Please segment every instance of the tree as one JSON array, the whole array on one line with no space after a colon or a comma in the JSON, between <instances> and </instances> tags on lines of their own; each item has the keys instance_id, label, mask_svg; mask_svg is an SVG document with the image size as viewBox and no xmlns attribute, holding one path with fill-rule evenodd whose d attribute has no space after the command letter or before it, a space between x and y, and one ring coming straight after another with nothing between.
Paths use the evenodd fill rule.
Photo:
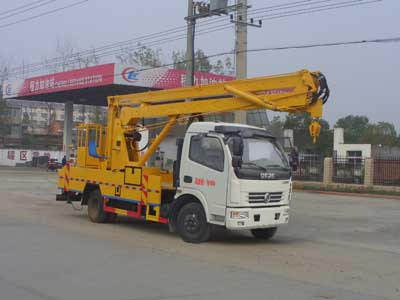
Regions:
<instances>
[{"instance_id":1,"label":"tree","mask_svg":"<svg viewBox=\"0 0 400 300\"><path fill-rule=\"evenodd\" d=\"M204 73L212 72L216 74L225 75L233 75L233 66L231 58L229 57L226 58L225 61L219 59L213 64L202 49L197 49L195 53L195 69L194 67L195 72L206 72ZM173 51L172 55L173 67L176 69L182 69L186 70L187 66L187 61L186 52L182 50L178 51Z\"/></svg>"},{"instance_id":2,"label":"tree","mask_svg":"<svg viewBox=\"0 0 400 300\"><path fill-rule=\"evenodd\" d=\"M316 144L310 142L310 147L311 151L325 156L331 156L333 152L333 129L330 129L329 123L325 120L321 119L323 120L320 120L321 128L321 132Z\"/></svg>"},{"instance_id":3,"label":"tree","mask_svg":"<svg viewBox=\"0 0 400 300\"><path fill-rule=\"evenodd\" d=\"M22 121L22 133L23 135L31 133L33 125L33 121L30 116L30 114L26 111L23 112ZM30 109L31 114L32 113L32 109Z\"/></svg>"},{"instance_id":4,"label":"tree","mask_svg":"<svg viewBox=\"0 0 400 300\"><path fill-rule=\"evenodd\" d=\"M78 52L76 56L77 56L77 59L79 68L84 68L97 65L99 64L100 60L97 54L96 53L96 49L93 48L90 52L90 54L84 56Z\"/></svg>"},{"instance_id":5,"label":"tree","mask_svg":"<svg viewBox=\"0 0 400 300\"><path fill-rule=\"evenodd\" d=\"M365 116L358 116L350 115L340 119L336 122L335 127L344 128L344 135L345 143L352 143L359 144L357 143L370 144L380 144L392 146L399 145L399 139L397 133L393 124L386 122L370 123L368 118Z\"/></svg>"},{"instance_id":6,"label":"tree","mask_svg":"<svg viewBox=\"0 0 400 300\"><path fill-rule=\"evenodd\" d=\"M180 50L181 51L173 51L172 54L173 68L176 69L186 69L187 64L186 63L186 55L184 51Z\"/></svg>"},{"instance_id":7,"label":"tree","mask_svg":"<svg viewBox=\"0 0 400 300\"><path fill-rule=\"evenodd\" d=\"M284 123L284 129L292 129L294 132L294 136L295 144L301 152L317 153L323 155L331 155L333 148L333 133L330 127L328 122L324 120L320 120L321 127L321 131L320 135L316 144L313 143L309 133L309 125L311 124L312 120L311 116L307 113L298 113L294 114L288 114Z\"/></svg>"},{"instance_id":8,"label":"tree","mask_svg":"<svg viewBox=\"0 0 400 300\"><path fill-rule=\"evenodd\" d=\"M273 135L277 137L281 137L283 136L284 126L284 122L281 118L280 116L274 116L272 120L270 122L269 130Z\"/></svg>"},{"instance_id":9,"label":"tree","mask_svg":"<svg viewBox=\"0 0 400 300\"><path fill-rule=\"evenodd\" d=\"M10 112L7 103L5 99L3 99L3 85L4 81L8 79L9 70L7 66L2 64L0 67L0 136L3 136L9 134L11 129L9 123L9 114Z\"/></svg>"},{"instance_id":10,"label":"tree","mask_svg":"<svg viewBox=\"0 0 400 300\"><path fill-rule=\"evenodd\" d=\"M212 68L213 73L218 74L224 74L224 65L221 59L218 59L216 63L213 67L213 70Z\"/></svg>"},{"instance_id":11,"label":"tree","mask_svg":"<svg viewBox=\"0 0 400 300\"><path fill-rule=\"evenodd\" d=\"M99 124L105 124L107 123L106 114L105 110L101 107L99 106L95 106L94 111L94 118L93 122Z\"/></svg>"},{"instance_id":12,"label":"tree","mask_svg":"<svg viewBox=\"0 0 400 300\"><path fill-rule=\"evenodd\" d=\"M53 73L63 71L67 71L79 68L84 68L100 64L100 59L96 52L97 51L93 48L84 55L75 48L70 40L65 40L62 42L58 39L56 46L57 59L49 59L45 57L43 60L43 65L49 72Z\"/></svg>"},{"instance_id":13,"label":"tree","mask_svg":"<svg viewBox=\"0 0 400 300\"><path fill-rule=\"evenodd\" d=\"M233 76L235 73L234 67L233 65L232 58L229 56L228 55L225 59L225 68L224 75L226 75Z\"/></svg>"},{"instance_id":14,"label":"tree","mask_svg":"<svg viewBox=\"0 0 400 300\"><path fill-rule=\"evenodd\" d=\"M3 136L8 134L9 132L9 128L8 124L9 114L8 106L6 100L3 99L2 94L3 93L1 85L0 86L0 136Z\"/></svg>"},{"instance_id":15,"label":"tree","mask_svg":"<svg viewBox=\"0 0 400 300\"><path fill-rule=\"evenodd\" d=\"M21 144L24 146L28 147L32 146L32 143L33 145L35 141L33 137L34 136L28 135L23 135L21 139Z\"/></svg>"},{"instance_id":16,"label":"tree","mask_svg":"<svg viewBox=\"0 0 400 300\"><path fill-rule=\"evenodd\" d=\"M234 75L234 71L232 61L232 60L229 56L227 57L226 57L225 61L223 61L220 59L218 59L216 63L213 65L212 72L216 74L233 76Z\"/></svg>"},{"instance_id":17,"label":"tree","mask_svg":"<svg viewBox=\"0 0 400 300\"><path fill-rule=\"evenodd\" d=\"M86 105L80 104L81 105L76 105L77 107L78 112L79 110L79 116L78 120L83 123L87 122L86 121L86 113L87 115Z\"/></svg>"},{"instance_id":18,"label":"tree","mask_svg":"<svg viewBox=\"0 0 400 300\"><path fill-rule=\"evenodd\" d=\"M362 134L361 141L363 143L373 144L376 145L381 144L383 145L394 146L399 144L399 141L397 137L397 133L393 124L386 122L379 122L376 124L369 124Z\"/></svg>"},{"instance_id":19,"label":"tree","mask_svg":"<svg viewBox=\"0 0 400 300\"><path fill-rule=\"evenodd\" d=\"M78 62L74 54L75 51L71 41L69 40L65 40L62 42L58 40L57 43L56 49L57 57L61 58L60 59L59 62L55 66L56 71L66 71L71 70L75 68L75 64Z\"/></svg>"},{"instance_id":20,"label":"tree","mask_svg":"<svg viewBox=\"0 0 400 300\"><path fill-rule=\"evenodd\" d=\"M345 142L358 143L362 143L362 138L363 134L368 127L369 125L369 119L365 116L352 115L348 115L347 117L341 118L336 122L335 127L338 128L343 128L344 130L344 138Z\"/></svg>"},{"instance_id":21,"label":"tree","mask_svg":"<svg viewBox=\"0 0 400 300\"><path fill-rule=\"evenodd\" d=\"M201 49L197 49L195 53L195 71L201 72L208 73L212 70L213 67L208 58L205 54Z\"/></svg>"},{"instance_id":22,"label":"tree","mask_svg":"<svg viewBox=\"0 0 400 300\"><path fill-rule=\"evenodd\" d=\"M198 48L195 52L195 64L194 71L197 72L206 72L206 73L210 72L213 68L209 60L203 51L199 49ZM180 51L173 51L172 55L173 65L175 69L186 69L187 67L187 61L186 52L182 50Z\"/></svg>"},{"instance_id":23,"label":"tree","mask_svg":"<svg viewBox=\"0 0 400 300\"><path fill-rule=\"evenodd\" d=\"M118 61L123 64L134 64L145 67L159 67L163 64L161 59L162 53L162 49L157 49L155 50L148 47L139 43L138 45L139 49L134 51L133 51L128 48L122 49L122 53L116 56Z\"/></svg>"},{"instance_id":24,"label":"tree","mask_svg":"<svg viewBox=\"0 0 400 300\"><path fill-rule=\"evenodd\" d=\"M50 134L52 130L53 123L55 122L56 118L56 111L54 105L55 104L50 103L46 103L48 113L47 120L47 127L48 134Z\"/></svg>"}]
</instances>

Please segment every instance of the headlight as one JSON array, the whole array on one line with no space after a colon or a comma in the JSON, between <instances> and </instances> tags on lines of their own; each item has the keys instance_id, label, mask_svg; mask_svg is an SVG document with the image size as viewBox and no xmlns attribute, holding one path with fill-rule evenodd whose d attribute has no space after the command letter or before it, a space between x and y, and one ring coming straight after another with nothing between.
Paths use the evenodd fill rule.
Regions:
<instances>
[{"instance_id":1,"label":"headlight","mask_svg":"<svg viewBox=\"0 0 400 300\"><path fill-rule=\"evenodd\" d=\"M231 211L230 217L232 218L230 219L248 219L249 217L249 212L247 211Z\"/></svg>"}]
</instances>

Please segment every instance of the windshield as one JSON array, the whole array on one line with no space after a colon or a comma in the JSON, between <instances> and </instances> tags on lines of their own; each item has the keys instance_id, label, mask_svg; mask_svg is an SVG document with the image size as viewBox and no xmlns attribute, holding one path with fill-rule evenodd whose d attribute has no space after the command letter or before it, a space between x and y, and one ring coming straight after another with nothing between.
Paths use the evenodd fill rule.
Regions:
<instances>
[{"instance_id":1,"label":"windshield","mask_svg":"<svg viewBox=\"0 0 400 300\"><path fill-rule=\"evenodd\" d=\"M243 162L243 167L258 167L267 170L273 168L279 168L288 169L289 165L288 161L284 153L279 145L275 140L266 138L257 138L255 137L251 138L243 138L244 148L242 160Z\"/></svg>"}]
</instances>

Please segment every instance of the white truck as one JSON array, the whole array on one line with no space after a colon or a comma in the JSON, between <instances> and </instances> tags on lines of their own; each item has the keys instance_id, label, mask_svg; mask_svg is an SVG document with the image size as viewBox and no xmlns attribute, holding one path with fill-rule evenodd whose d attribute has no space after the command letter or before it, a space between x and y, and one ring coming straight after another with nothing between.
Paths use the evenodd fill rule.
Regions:
<instances>
[{"instance_id":1,"label":"white truck","mask_svg":"<svg viewBox=\"0 0 400 300\"><path fill-rule=\"evenodd\" d=\"M196 239L207 240L210 231L207 224L219 225L234 230L250 229L254 236L258 238L271 238L275 233L279 225L288 223L289 217L289 204L291 193L291 169L288 158L274 136L264 129L240 124L205 122L192 123L184 138L178 142L178 155L174 173L176 180L175 184L178 188L175 197L198 199L205 214L201 213L200 205L194 203L188 213L182 213L177 219L177 227L188 227L184 230L178 230L184 234L188 234L184 238L189 240L195 237L190 232L196 233ZM197 209L200 213L189 213Z\"/></svg>"}]
</instances>

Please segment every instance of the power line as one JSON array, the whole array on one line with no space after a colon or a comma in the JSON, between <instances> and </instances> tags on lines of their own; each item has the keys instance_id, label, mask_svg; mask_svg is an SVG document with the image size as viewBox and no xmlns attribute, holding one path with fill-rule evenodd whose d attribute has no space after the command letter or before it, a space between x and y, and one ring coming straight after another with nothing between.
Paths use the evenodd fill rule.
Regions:
<instances>
[{"instance_id":1,"label":"power line","mask_svg":"<svg viewBox=\"0 0 400 300\"><path fill-rule=\"evenodd\" d=\"M129 40L124 41L107 45L100 47L73 53L70 58L76 57L80 57L81 55L90 54L94 51L99 52L119 47L117 51L120 51L123 47L127 45L131 45L134 43L139 43L156 37L163 36L162 42L166 40L165 36L168 35L181 32L183 33L183 30L186 28L183 26L177 27L155 33L146 35ZM38 65L60 61L63 58L57 57L45 62L41 62L33 63L23 66L25 68ZM203 26L216 23L220 21L222 20L212 20L214 21L202 22L197 26ZM10 70L17 70L23 67L15 67ZM141 47L133 46L137 49ZM132 49L131 47L127 49Z\"/></svg>"},{"instance_id":2,"label":"power line","mask_svg":"<svg viewBox=\"0 0 400 300\"><path fill-rule=\"evenodd\" d=\"M272 47L258 48L249 49L241 52L251 53L264 52L277 51L315 48L328 47L347 46L352 45L375 44L400 43L400 36L396 37L371 39L360 40L346 41L329 42L323 43L303 44L283 46ZM136 70L136 72L140 72L168 67L173 66L176 64L183 64L188 62L188 60L184 60L178 62L160 65L161 66L144 68ZM202 60L234 54L236 50L227 51L214 54L199 58L197 59ZM121 76L121 73L104 74L103 77L107 78L112 77ZM11 96L18 96L15 94Z\"/></svg>"},{"instance_id":3,"label":"power line","mask_svg":"<svg viewBox=\"0 0 400 300\"><path fill-rule=\"evenodd\" d=\"M290 6L300 4L307 5L312 4L311 2L313 1L320 2L325 0L303 0L301 1L287 2L283 4L278 4L267 7L263 7L255 9L251 9L247 10L250 12L254 12L261 11L267 9L272 9L282 7ZM331 1L336 1L334 0L328 0Z\"/></svg>"},{"instance_id":4,"label":"power line","mask_svg":"<svg viewBox=\"0 0 400 300\"><path fill-rule=\"evenodd\" d=\"M102 47L76 53L72 54L70 59L78 58L69 64L75 64L81 56L86 54L90 55L95 51L99 52L106 51L105 54L100 54L100 57L104 57L110 55L115 55L124 51L128 50L132 50L140 48L136 46L131 46L124 49L110 50L116 47L123 47L127 45L131 44L136 41L138 42L142 42L145 40L152 39L162 35L163 38L158 41L149 42L153 45L157 45L161 43L179 40L176 36L172 37L169 39L165 37L166 32L168 34L166 35L182 32L181 39L185 38L185 27L176 27L171 29L152 34L126 41L104 46ZM328 1L327 0L319 1L308 0L304 1L300 1L271 6L254 10L254 11L258 11L262 10L275 8L284 7L288 8L288 6L292 7L294 3L295 4L304 3L301 5L306 5L315 4ZM48 65L54 63L53 65L56 65L56 62L60 61L60 57L44 62L30 64L23 66L24 69L28 67L30 74L32 68L35 67L40 70L44 64ZM231 24L223 24L217 26L212 29L205 29L199 32L199 34L204 34L227 29L231 28ZM213 21L203 22L198 26L206 26L212 24L218 23L225 20L211 20ZM16 67L11 70L16 73L23 68L21 67ZM271 16L278 16L276 15L268 15ZM146 44L148 47L150 44ZM357 0L362 1L364 0Z\"/></svg>"},{"instance_id":5,"label":"power line","mask_svg":"<svg viewBox=\"0 0 400 300\"><path fill-rule=\"evenodd\" d=\"M246 51L250 53L256 52L275 51L282 50L299 49L316 48L325 47L340 46L347 45L366 44L377 43L375 44L386 43L399 43L400 41L400 36L398 37L387 38L375 39L358 40L350 41L332 42L328 43L320 43L310 44L296 45L276 47L266 48L257 48Z\"/></svg>"},{"instance_id":6,"label":"power line","mask_svg":"<svg viewBox=\"0 0 400 300\"><path fill-rule=\"evenodd\" d=\"M289 2L284 4L276 5L268 7L264 7L248 11L252 11L253 15L255 15L260 14L265 12L274 11L299 7L303 7L325 3L337 1L340 1L338 0L302 0L304 1ZM358 0L360 2L365 0Z\"/></svg>"},{"instance_id":7,"label":"power line","mask_svg":"<svg viewBox=\"0 0 400 300\"><path fill-rule=\"evenodd\" d=\"M307 0L303 1L300 1L289 3L279 5L275 5L270 7L266 7L253 10L252 13L253 16L267 12L277 11L287 9L299 7L306 7L312 5L329 2L335 1L337 0L320 0L312 2L314 0Z\"/></svg>"},{"instance_id":8,"label":"power line","mask_svg":"<svg viewBox=\"0 0 400 300\"><path fill-rule=\"evenodd\" d=\"M262 20L269 20L286 17L300 15L305 14L322 11L326 11L347 7L358 6L371 3L384 1L382 0L372 0L368 1L360 0L354 0L350 1L342 2L343 3L350 3L346 5L336 6L328 5L322 6L317 9L311 10L298 10L292 11L289 13L279 13L262 16ZM204 29L197 32L197 35L202 35L231 28L231 25L221 25L216 28L210 29ZM357 3L351 3L354 2L357 1ZM360 2L360 1L364 1L365 2Z\"/></svg>"},{"instance_id":9,"label":"power line","mask_svg":"<svg viewBox=\"0 0 400 300\"><path fill-rule=\"evenodd\" d=\"M278 51L296 49L300 49L317 48L326 47L341 46L363 44L373 44L396 43L400 43L400 36L396 37L385 38L371 39L357 40L349 41L342 41L321 43L305 44L292 45L284 46L273 47L257 48L250 49L241 52L252 53L257 52ZM221 56L233 54L236 52L232 50L229 51L218 53L206 56L198 59L208 59ZM151 67L153 68L142 69L137 71L142 71L159 68L160 67ZM181 61L176 64L182 64L188 62L187 61ZM163 65L162 67L170 66L175 64L168 64L169 65Z\"/></svg>"},{"instance_id":10,"label":"power line","mask_svg":"<svg viewBox=\"0 0 400 300\"><path fill-rule=\"evenodd\" d=\"M315 12L332 10L340 8L351 7L359 6L378 2L382 2L384 0L371 0L367 1L361 0L353 0L351 1L346 1L338 3L332 4L313 7L309 9L299 9L292 11L282 13L277 16L280 17L294 16L311 13ZM266 15L262 16L259 16L262 20L266 20L275 19L277 15ZM268 18L270 17L275 17L273 18Z\"/></svg>"},{"instance_id":11,"label":"power line","mask_svg":"<svg viewBox=\"0 0 400 300\"><path fill-rule=\"evenodd\" d=\"M46 2L40 3L36 5L25 9L19 10L13 13L9 14L8 14L4 17L0 18L0 21L2 21L4 20L12 17L23 13L26 12L36 9L41 7L52 3L58 1L56 0L49 0Z\"/></svg>"},{"instance_id":12,"label":"power line","mask_svg":"<svg viewBox=\"0 0 400 300\"><path fill-rule=\"evenodd\" d=\"M361 2L358 1L364 1L362 0L352 0L354 1L341 2L344 3L348 3L350 4L336 5L329 5L321 6L317 9L313 9L303 10L305 9L297 10L293 11L289 13L281 13L266 15L261 17L262 22L263 21L295 16L306 14L323 11L327 11L341 8L358 6L371 3L384 1L382 0L373 0ZM225 26L223 25L218 27L215 29L199 31L197 35L200 35L210 33L227 29L232 28L228 25ZM357 3L351 3L354 2L357 1Z\"/></svg>"},{"instance_id":13,"label":"power line","mask_svg":"<svg viewBox=\"0 0 400 300\"><path fill-rule=\"evenodd\" d=\"M111 44L96 48L75 53L71 56L71 60L74 57L79 57L86 54L90 55L95 51L99 52L104 51L118 47L123 47L131 44L135 42L141 42L162 36L165 42L165 35L168 35L181 32L185 34L186 26L178 26L170 29L155 33L146 35L136 38L116 43ZM299 6L299 3L304 3L300 5L306 5L315 4L321 2L321 0L314 2L310 3L311 0L304 0L302 1L293 2L270 6L253 10L249 10L249 14L250 16L252 11L264 11L267 9L281 8L284 7L289 8L296 4ZM216 20L211 20L198 23L198 27L202 27L218 23L224 22L227 20L220 19ZM26 65L22 67L18 67L11 69L16 71L16 70L24 68L28 68L44 64L44 62L39 62ZM60 58L55 58L45 62L48 64L54 62L60 61ZM227 24L229 25L221 29L222 31L226 28L231 28L231 24Z\"/></svg>"},{"instance_id":14,"label":"power line","mask_svg":"<svg viewBox=\"0 0 400 300\"><path fill-rule=\"evenodd\" d=\"M368 1L360 0L354 0L315 7L312 9L300 9L272 14L262 16L262 20L269 20L311 13L320 11L324 11L336 9L344 7L357 6L375 2L380 2L383 0L372 0ZM162 32L168 31L171 34L176 33L180 35L170 36L172 37L167 36L159 40L151 41L149 43L142 45L137 45L120 49L114 49L110 46L103 46L100 54L95 57L101 58L122 53L125 51L132 51L138 49L143 46L153 46L183 39L186 37L186 33L179 34L181 28L176 26L175 31L167 30ZM61 58L56 58L47 62L47 68L43 68L44 63L31 64L23 68L30 67L29 73L57 66L57 63ZM231 28L232 28L232 24L223 24L213 27L212 29L206 28L197 32L198 35L202 35ZM75 57L79 58L81 53L90 53L97 50L96 49L91 50L87 50L83 52L79 52L71 56L71 61L66 64L68 65L73 65L78 61L73 59ZM150 39L159 35L159 33L154 33L143 37ZM17 74L21 67L17 67L10 70L14 75ZM327 2L327 0L310 3L313 4ZM116 43L121 45L125 42ZM128 41L132 44L133 40ZM301 3L305 1L297 1ZM312 0L308 0L307 2L313 1ZM288 3L281 6L288 5Z\"/></svg>"},{"instance_id":15,"label":"power line","mask_svg":"<svg viewBox=\"0 0 400 300\"><path fill-rule=\"evenodd\" d=\"M363 44L373 44L396 43L400 43L400 36L396 37L371 39L347 41L329 42L323 43L303 44L284 46L257 48L250 49L241 52L252 53L258 52L277 51L296 49L302 49L315 48L328 47L341 46ZM208 59L222 56L234 54L236 50L232 50L209 55L197 59L201 60ZM157 67L145 68L137 70L137 72L155 69L165 67L172 66L176 64L183 64L189 61L188 60L184 60L175 63L165 64ZM121 74L112 74L118 76Z\"/></svg>"},{"instance_id":16,"label":"power line","mask_svg":"<svg viewBox=\"0 0 400 300\"><path fill-rule=\"evenodd\" d=\"M177 33L177 31L181 31L186 30L186 26L178 26L180 27L176 27L155 33L128 40L112 44L107 45L97 48L95 48L95 50L99 50L106 49L113 47L120 47L126 44L130 44L134 42L146 40L146 39L161 35L165 36L165 33ZM202 22L200 22L197 26L197 27L202 26L209 25L226 21L226 20L219 19L217 20L210 20ZM282 6L286 6L289 4L284 4L280 5L276 5L265 8L279 7ZM84 50L86 51L79 52L76 54L81 54L86 53L92 51L90 50ZM298 1L301 2L305 2L314 1L312 0L307 0L303 1ZM327 0L330 1L336 1L334 0ZM323 1L316 1L319 2L325 2ZM249 10L250 13L253 10ZM260 10L258 9L257 9L253 11ZM360 0L363 1L365 0Z\"/></svg>"},{"instance_id":17,"label":"power line","mask_svg":"<svg viewBox=\"0 0 400 300\"><path fill-rule=\"evenodd\" d=\"M90 55L94 51L99 52L104 51L118 47L118 52L122 48L127 45L131 45L134 43L140 43L140 42L161 36L165 36L167 35L181 32L185 28L181 26L156 33L146 35L133 39L112 44L107 45L100 47L73 53L71 56L71 58L77 57L78 59L82 55L86 55L86 54ZM50 61L33 63L24 66L24 68L28 67L34 67L36 66L60 61L63 58L58 57L54 58L49 60ZM23 67L15 67L10 70L17 70Z\"/></svg>"},{"instance_id":18,"label":"power line","mask_svg":"<svg viewBox=\"0 0 400 300\"><path fill-rule=\"evenodd\" d=\"M14 12L19 10L36 4L42 2L47 1L45 0L37 0L39 1L35 1L29 4L27 4L11 9L6 11L0 12L0 16L6 14Z\"/></svg>"},{"instance_id":19,"label":"power line","mask_svg":"<svg viewBox=\"0 0 400 300\"><path fill-rule=\"evenodd\" d=\"M123 44L127 44L138 41L139 40L141 41L145 39L150 38L155 36L164 35L164 33L176 33L177 31L186 30L186 26L178 26L180 27L176 27L156 33L147 35L129 40L112 44L97 48L94 49L99 50L100 50L104 48L109 48L116 46L120 46ZM210 20L201 22L196 26L198 27L224 22L227 20L220 19L216 19L218 20ZM286 6L290 4L288 2L287 4L275 5L267 7L261 9L265 9L277 7ZM303 1L297 1L300 2L309 2L314 0L305 0ZM334 1L336 0L325 0L323 1L318 1L316 2ZM249 10L249 12L253 11L257 11L260 10L260 9L256 9L254 10ZM307 4L302 4L305 5L309 5L314 3L305 3ZM360 0L363 1L365 0ZM82 51L85 52L87 51Z\"/></svg>"},{"instance_id":20,"label":"power line","mask_svg":"<svg viewBox=\"0 0 400 300\"><path fill-rule=\"evenodd\" d=\"M275 19L300 15L306 14L323 11L327 11L347 7L354 7L377 2L381 2L384 0L371 0L367 1L363 0L350 0L352 1L347 1L339 3L320 6L307 9L299 9L287 12L284 12L260 16L259 17L262 21ZM231 27L223 25L218 28L206 31L203 31L203 33L209 33L229 28Z\"/></svg>"},{"instance_id":21,"label":"power line","mask_svg":"<svg viewBox=\"0 0 400 300\"><path fill-rule=\"evenodd\" d=\"M26 18L13 22L1 25L0 24L0 29L4 28L17 24L25 22L31 20L36 19L40 17L55 13L56 12L64 10L72 7L77 6L89 1L90 0L83 0L81 1L75 2L71 4L61 7L36 15Z\"/></svg>"}]
</instances>

